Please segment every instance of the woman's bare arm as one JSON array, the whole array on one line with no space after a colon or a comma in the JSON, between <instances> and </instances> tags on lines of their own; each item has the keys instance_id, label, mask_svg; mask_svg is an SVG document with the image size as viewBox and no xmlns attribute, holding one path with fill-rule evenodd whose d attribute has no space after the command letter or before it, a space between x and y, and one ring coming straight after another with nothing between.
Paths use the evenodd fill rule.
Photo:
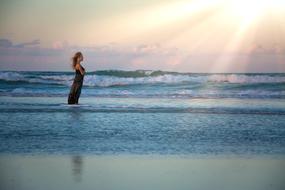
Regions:
<instances>
[{"instance_id":1,"label":"woman's bare arm","mask_svg":"<svg viewBox=\"0 0 285 190\"><path fill-rule=\"evenodd\" d=\"M80 65L81 64L77 64L76 66L76 70L77 68L83 76L85 73L85 72Z\"/></svg>"}]
</instances>

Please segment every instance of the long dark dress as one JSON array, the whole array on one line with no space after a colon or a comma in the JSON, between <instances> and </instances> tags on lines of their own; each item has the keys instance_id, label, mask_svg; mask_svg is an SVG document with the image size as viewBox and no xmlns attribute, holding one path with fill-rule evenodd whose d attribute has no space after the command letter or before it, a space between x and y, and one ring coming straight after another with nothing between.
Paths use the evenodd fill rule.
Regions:
<instances>
[{"instance_id":1,"label":"long dark dress","mask_svg":"<svg viewBox=\"0 0 285 190\"><path fill-rule=\"evenodd\" d=\"M81 93L81 89L83 84L84 75L81 74L79 70L76 70L76 71L73 83L71 87L68 99L68 104L78 104L78 101ZM81 67L85 72L85 70L81 65Z\"/></svg>"}]
</instances>

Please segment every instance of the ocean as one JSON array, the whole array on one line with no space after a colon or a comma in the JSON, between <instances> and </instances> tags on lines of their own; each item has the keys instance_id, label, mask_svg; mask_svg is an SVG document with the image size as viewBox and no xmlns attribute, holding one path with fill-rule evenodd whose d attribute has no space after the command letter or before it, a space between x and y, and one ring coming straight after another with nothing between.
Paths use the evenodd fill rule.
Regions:
<instances>
[{"instance_id":1,"label":"ocean","mask_svg":"<svg viewBox=\"0 0 285 190\"><path fill-rule=\"evenodd\" d=\"M141 70L133 71L106 70L87 73L84 80L84 89L81 96L90 97L120 97L127 98L131 97L138 98L225 98L250 98L285 99L285 73L275 74L270 73L264 74L205 74L185 73ZM69 86L71 85L74 75L72 72L24 72L0 71L0 82L1 86L0 93L1 96L39 96L66 97L69 91Z\"/></svg>"},{"instance_id":2,"label":"ocean","mask_svg":"<svg viewBox=\"0 0 285 190\"><path fill-rule=\"evenodd\" d=\"M44 72L0 71L0 189L160 189L250 189L285 189L285 73L266 73L262 74L244 73L217 73L213 74L201 73L185 73L143 70L131 71L109 70L86 73L78 105L67 105L67 98L74 76L74 72Z\"/></svg>"},{"instance_id":3,"label":"ocean","mask_svg":"<svg viewBox=\"0 0 285 190\"><path fill-rule=\"evenodd\" d=\"M87 73L85 77L79 105L67 105L67 98L74 76L73 72L26 72L0 71L0 122L1 126L0 137L1 142L0 153L32 153L65 154L73 153L94 154L200 154L253 155L257 154L270 155L285 155L285 74L199 74L141 70L135 71L106 70Z\"/></svg>"}]
</instances>

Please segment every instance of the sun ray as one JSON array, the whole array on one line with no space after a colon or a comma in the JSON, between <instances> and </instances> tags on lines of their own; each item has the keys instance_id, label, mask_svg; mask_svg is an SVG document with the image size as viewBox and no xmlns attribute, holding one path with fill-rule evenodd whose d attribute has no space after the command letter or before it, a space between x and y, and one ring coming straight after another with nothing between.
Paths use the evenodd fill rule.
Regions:
<instances>
[{"instance_id":1,"label":"sun ray","mask_svg":"<svg viewBox=\"0 0 285 190\"><path fill-rule=\"evenodd\" d=\"M173 27L173 31L170 35L164 36L163 40L164 44L175 44L179 41L185 41L183 42L190 41L188 42L191 43L192 48L190 49L195 49L199 44L203 44L205 41L209 40L208 36L212 36L213 31L206 33L205 37L198 38L194 40L189 41L189 38L191 32L198 30L203 27L207 27L209 23L214 22L213 20L215 20L220 14L220 9L218 8L216 9L211 9L200 11L200 13L189 17L185 17L185 19L181 19L181 23L177 23L175 27L174 27L170 25L166 29Z\"/></svg>"},{"instance_id":2,"label":"sun ray","mask_svg":"<svg viewBox=\"0 0 285 190\"><path fill-rule=\"evenodd\" d=\"M230 40L221 52L220 56L219 57L213 64L212 68L212 72L215 70L223 70L227 71L232 64L236 64L234 62L236 57L241 53L241 47L244 40L246 36L247 32L254 24L257 18L259 18L263 12L265 5L264 1L261 1L257 3L257 1L246 1L240 0L242 1L231 1L229 5L227 7L228 15L232 15L232 18L238 23L238 27L236 32L233 35Z\"/></svg>"},{"instance_id":3,"label":"sun ray","mask_svg":"<svg viewBox=\"0 0 285 190\"><path fill-rule=\"evenodd\" d=\"M186 18L196 14L200 12L200 11L204 11L217 4L221 0L194 0L192 1L182 1L171 3L163 4L138 10L125 14L121 15L116 19L112 19L113 26L114 30L118 31L118 35L121 30L124 35L121 39L121 41L127 41L140 39L145 40L141 38L144 34L148 34L154 31L159 31L159 29L163 28L170 25L174 25L178 22Z\"/></svg>"}]
</instances>

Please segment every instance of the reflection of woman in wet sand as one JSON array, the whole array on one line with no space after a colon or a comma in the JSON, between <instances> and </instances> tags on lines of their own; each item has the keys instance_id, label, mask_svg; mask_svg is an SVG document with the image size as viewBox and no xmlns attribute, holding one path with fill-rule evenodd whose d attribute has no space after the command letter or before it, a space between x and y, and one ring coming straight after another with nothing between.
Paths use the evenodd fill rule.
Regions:
<instances>
[{"instance_id":1,"label":"reflection of woman in wet sand","mask_svg":"<svg viewBox=\"0 0 285 190\"><path fill-rule=\"evenodd\" d=\"M68 99L68 104L78 104L78 102L81 92L81 88L82 88L85 71L84 67L79 63L82 61L83 61L83 56L81 52L76 52L72 59L72 66L75 71L75 75L73 83L71 87Z\"/></svg>"},{"instance_id":2,"label":"reflection of woman in wet sand","mask_svg":"<svg viewBox=\"0 0 285 190\"><path fill-rule=\"evenodd\" d=\"M81 182L82 170L83 161L82 157L77 155L78 156L73 156L72 159L73 167L72 171L73 169L73 173L75 181L79 182L80 180Z\"/></svg>"}]
</instances>

